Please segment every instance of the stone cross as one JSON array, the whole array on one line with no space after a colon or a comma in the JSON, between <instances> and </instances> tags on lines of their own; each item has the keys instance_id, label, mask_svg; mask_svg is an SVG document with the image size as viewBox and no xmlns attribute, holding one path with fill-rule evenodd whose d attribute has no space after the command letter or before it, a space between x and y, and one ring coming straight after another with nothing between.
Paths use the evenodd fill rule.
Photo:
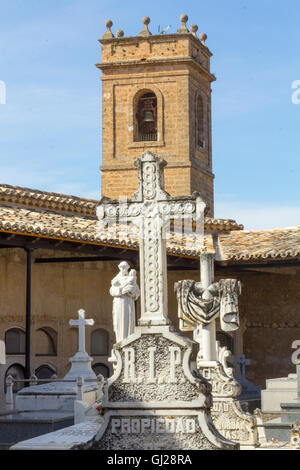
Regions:
<instances>
[{"instance_id":1,"label":"stone cross","mask_svg":"<svg viewBox=\"0 0 300 470\"><path fill-rule=\"evenodd\" d=\"M85 319L85 310L81 309L78 312L78 320L70 320L69 322L70 326L73 326L78 327L79 340L78 343L78 351L82 353L86 353L85 340L85 326L89 325L90 326L94 325L94 320L92 319Z\"/></svg>"},{"instance_id":2,"label":"stone cross","mask_svg":"<svg viewBox=\"0 0 300 470\"><path fill-rule=\"evenodd\" d=\"M237 371L239 378L240 383L242 383L242 384L247 381L246 376L246 366L250 365L252 363L251 362L248 358L247 360L244 354L241 354L238 358L234 360L234 365L237 366Z\"/></svg>"},{"instance_id":3,"label":"stone cross","mask_svg":"<svg viewBox=\"0 0 300 470\"><path fill-rule=\"evenodd\" d=\"M221 362L218 356L221 351L217 349L216 334L216 318L220 315L220 323L223 331L236 331L239 327L238 296L241 292L241 286L240 281L233 279L222 279L214 283L214 252L202 248L200 255L201 283L193 280L185 280L176 282L174 287L177 296L178 306L178 314L180 321L179 326L182 331L194 331L194 340L201 345L198 356L199 360L207 362L217 361Z\"/></svg>"},{"instance_id":4,"label":"stone cross","mask_svg":"<svg viewBox=\"0 0 300 470\"><path fill-rule=\"evenodd\" d=\"M196 229L195 236L198 237L198 242L194 242L194 246L200 247L199 240L203 240L204 228L204 210L206 206L200 194L196 193L188 197L171 197L164 189L164 169L166 162L150 152L145 152L135 163L138 169L138 190L130 200L121 203L107 198L102 199L97 209L97 215L100 222L105 225L131 221L138 226L139 232L140 287L141 291L141 317L138 325L169 325L167 299L167 267L166 234L171 219L188 219L196 222Z\"/></svg>"},{"instance_id":5,"label":"stone cross","mask_svg":"<svg viewBox=\"0 0 300 470\"><path fill-rule=\"evenodd\" d=\"M200 335L201 349L203 360L210 361L216 360L217 345L216 342L216 324L215 320L213 320L206 325L202 325ZM200 254L200 262L201 280L202 286L205 290L203 297L206 301L213 297L209 290L208 291L209 286L213 284L214 280L214 258L213 254L205 253Z\"/></svg>"}]
</instances>

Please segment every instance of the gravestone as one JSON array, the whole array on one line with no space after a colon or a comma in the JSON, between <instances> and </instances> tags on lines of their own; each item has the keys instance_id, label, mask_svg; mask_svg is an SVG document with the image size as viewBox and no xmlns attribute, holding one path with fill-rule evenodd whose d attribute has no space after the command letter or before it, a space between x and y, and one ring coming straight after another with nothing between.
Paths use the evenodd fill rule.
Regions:
<instances>
[{"instance_id":1,"label":"gravestone","mask_svg":"<svg viewBox=\"0 0 300 470\"><path fill-rule=\"evenodd\" d=\"M204 220L204 203L199 193L194 193L192 197L174 198L164 191L163 169L167 163L148 151L135 162L138 169L138 192L126 203L121 204L106 198L101 201L97 211L98 217L103 224L131 222L138 226L139 240L141 305L141 315L134 333L115 345L113 355L116 359L115 372L104 387L103 406L107 411L104 424L95 438L88 446L84 445L78 448L103 449L229 449L238 448L231 442L223 438L213 426L210 414L211 399L207 382L200 376L195 367L195 343L175 332L168 317L167 295L166 231L170 223L170 218L187 215L197 223Z\"/></svg>"},{"instance_id":2,"label":"gravestone","mask_svg":"<svg viewBox=\"0 0 300 470\"><path fill-rule=\"evenodd\" d=\"M72 365L70 371L65 375L64 379L75 379L79 377L83 377L85 379L97 379L96 375L92 369L91 365L92 359L86 352L85 339L85 327L94 325L94 319L85 319L85 312L82 308L78 312L78 319L69 321L70 326L78 327L78 350L74 356L70 360Z\"/></svg>"},{"instance_id":3,"label":"gravestone","mask_svg":"<svg viewBox=\"0 0 300 470\"><path fill-rule=\"evenodd\" d=\"M158 157L147 151L136 163L138 169L139 185L137 193L128 202L120 204L106 198L101 201L96 213L103 223L124 223L124 219L138 225L139 233L141 316L134 332L114 345L112 355L114 362L114 375L103 384L103 394L102 405L105 409L104 422L90 441L84 440L71 448L76 449L143 450L149 449L164 450L207 449L211 450L238 449L238 445L225 438L215 429L211 417L211 387L196 369L196 343L176 332L169 322L167 302L167 260L165 238L166 229L171 217L186 214L196 222L204 219L203 209L204 205L200 195L196 193L189 198L172 198L164 191L163 168L166 163ZM24 448L25 443L21 443L16 448ZM49 434L48 443L53 438Z\"/></svg>"},{"instance_id":4,"label":"gravestone","mask_svg":"<svg viewBox=\"0 0 300 470\"><path fill-rule=\"evenodd\" d=\"M235 371L235 375L242 388L241 395L240 393L239 400L242 401L248 401L248 403L258 403L260 407L261 393L261 387L253 384L246 378L246 366L250 365L251 361L246 358L244 354L239 355L234 361ZM253 409L253 404L252 407Z\"/></svg>"},{"instance_id":5,"label":"gravestone","mask_svg":"<svg viewBox=\"0 0 300 470\"><path fill-rule=\"evenodd\" d=\"M34 385L21 389L16 396L16 409L22 411L66 410L69 410L72 414L74 411L74 402L77 398L77 385L76 381L80 376L85 380L89 379L89 382L85 382L82 389L84 400L88 405L96 399L98 392L97 378L91 366L92 358L87 354L85 346L85 327L95 324L93 319L85 319L85 310L78 310L78 320L70 320L69 324L78 328L78 350L74 356L69 360L71 363L71 369L64 377L65 380L71 380L75 382L63 382L59 381L38 385Z\"/></svg>"},{"instance_id":6,"label":"gravestone","mask_svg":"<svg viewBox=\"0 0 300 470\"><path fill-rule=\"evenodd\" d=\"M297 399L297 373L290 373L287 377L275 378L266 380L266 389L261 391L261 397L262 411L265 413L281 413L281 403L286 402L292 402ZM291 357L291 361L296 367L298 363L300 355L300 340L295 340L292 344L292 350L294 350Z\"/></svg>"},{"instance_id":7,"label":"gravestone","mask_svg":"<svg viewBox=\"0 0 300 470\"><path fill-rule=\"evenodd\" d=\"M165 235L171 217L188 216L197 224L201 219L204 228L204 204L200 195L196 192L189 198L172 198L164 191L163 170L166 163L151 152L147 152L137 161L139 184L137 193L127 202L122 203L104 198L97 209L97 214L102 224L132 222L138 224L139 234L141 316L132 335L128 328L128 336L114 345L111 359L114 361L114 374L102 386L102 406L105 410L104 420L103 424L98 423L98 430L89 441L85 439L69 448L76 449L121 450L188 450L193 449L226 450L238 449L239 445L223 437L215 428L211 416L211 386L200 374L196 367L197 343L181 335L170 325L167 303L167 260ZM54 436L43 436L43 447L47 448L46 440L50 446ZM24 448L28 443L19 443L15 448ZM38 448L39 442L35 441L32 448ZM69 431L76 432L76 426Z\"/></svg>"},{"instance_id":8,"label":"gravestone","mask_svg":"<svg viewBox=\"0 0 300 470\"><path fill-rule=\"evenodd\" d=\"M16 400L16 409L13 409L0 417L0 444L8 447L17 442L38 436L67 427L74 424L74 404L79 398L82 406L86 408L98 399L99 391L99 380L94 373L91 367L91 359L86 352L85 345L85 326L93 324L94 320L86 320L84 310L79 310L78 315L78 320L71 320L69 325L78 327L79 339L79 346L78 351L70 360L72 365L70 370L63 379L71 382L54 381L40 385L35 384L24 388L17 393ZM36 383L36 377L33 375L31 383ZM89 381L84 383L84 379Z\"/></svg>"},{"instance_id":9,"label":"gravestone","mask_svg":"<svg viewBox=\"0 0 300 470\"><path fill-rule=\"evenodd\" d=\"M277 439L281 441L290 441L291 431L295 423L300 420L300 365L296 364L296 370L297 372L295 381L297 386L296 391L296 398L287 402L280 402L280 415L279 417L265 422L264 425L266 431L266 435L269 440L273 438Z\"/></svg>"},{"instance_id":10,"label":"gravestone","mask_svg":"<svg viewBox=\"0 0 300 470\"><path fill-rule=\"evenodd\" d=\"M180 330L185 331L194 331L194 337L200 345L196 360L198 370L202 376L206 378L211 385L213 398L212 419L219 432L230 440L239 442L241 446L258 446L258 437L256 417L242 411L238 397L241 392L241 386L233 376L233 369L228 366L227 359L231 354L226 347L220 348L216 340L216 333L215 320L219 315L222 331L236 331L239 327L238 298L241 288L239 281L232 279L227 279L214 282L214 254L212 248L211 251L204 250L200 257L201 282L190 280L180 281L175 284L175 290L178 302L178 314L180 321Z\"/></svg>"}]
</instances>

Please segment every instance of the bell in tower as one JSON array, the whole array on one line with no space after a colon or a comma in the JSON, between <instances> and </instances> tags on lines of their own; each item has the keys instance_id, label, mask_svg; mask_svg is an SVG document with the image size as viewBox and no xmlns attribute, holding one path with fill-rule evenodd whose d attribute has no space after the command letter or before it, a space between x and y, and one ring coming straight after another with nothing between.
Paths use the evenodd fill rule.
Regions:
<instances>
[{"instance_id":1,"label":"bell in tower","mask_svg":"<svg viewBox=\"0 0 300 470\"><path fill-rule=\"evenodd\" d=\"M112 21L105 22L108 29L100 41L102 48L102 61L96 66L102 70L103 95L103 145L101 173L102 177L102 195L112 198L132 195L137 189L137 176L133 162L148 149L168 162L165 172L165 189L173 196L189 195L194 191L199 191L204 197L209 208L208 215L213 216L213 181L211 147L211 83L216 79L210 72L210 59L212 55L205 43L207 37L204 33L197 36L198 25L192 25L190 32L187 26L188 15L180 15L181 24L176 33L152 35L148 27L150 20L147 16L143 18L144 29L136 36L126 37L123 31L118 31L116 38L111 31Z\"/></svg>"}]
</instances>

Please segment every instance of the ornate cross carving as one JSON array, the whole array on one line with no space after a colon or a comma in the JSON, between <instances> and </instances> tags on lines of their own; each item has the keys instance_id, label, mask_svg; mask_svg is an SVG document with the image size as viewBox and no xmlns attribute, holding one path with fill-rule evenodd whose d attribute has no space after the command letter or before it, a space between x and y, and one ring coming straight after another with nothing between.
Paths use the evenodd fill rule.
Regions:
<instances>
[{"instance_id":1,"label":"ornate cross carving","mask_svg":"<svg viewBox=\"0 0 300 470\"><path fill-rule=\"evenodd\" d=\"M121 198L122 202L105 198L101 200L97 210L97 215L102 225L131 222L138 226L139 236L140 281L141 297L141 317L138 325L169 325L167 299L167 268L166 233L172 219L188 219L196 222L196 232L198 247L204 232L204 211L206 206L199 192L187 197L171 197L164 189L164 169L166 162L150 152L146 152L134 163L138 170L138 190L128 201Z\"/></svg>"}]
</instances>

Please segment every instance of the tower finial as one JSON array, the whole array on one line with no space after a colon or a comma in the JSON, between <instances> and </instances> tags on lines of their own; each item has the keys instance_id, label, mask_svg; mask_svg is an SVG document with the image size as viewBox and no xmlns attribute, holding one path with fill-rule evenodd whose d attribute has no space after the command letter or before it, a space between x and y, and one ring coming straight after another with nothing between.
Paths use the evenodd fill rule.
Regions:
<instances>
[{"instance_id":1,"label":"tower finial","mask_svg":"<svg viewBox=\"0 0 300 470\"><path fill-rule=\"evenodd\" d=\"M124 31L122 30L118 30L117 33L116 32L118 38L120 38L124 37Z\"/></svg>"},{"instance_id":2,"label":"tower finial","mask_svg":"<svg viewBox=\"0 0 300 470\"><path fill-rule=\"evenodd\" d=\"M107 29L107 30L103 36L103 39L107 39L112 38L114 37L113 33L111 31L111 27L113 26L113 22L110 20L106 20L105 24Z\"/></svg>"},{"instance_id":3,"label":"tower finial","mask_svg":"<svg viewBox=\"0 0 300 470\"><path fill-rule=\"evenodd\" d=\"M142 19L143 25L144 23L144 28L140 31L139 36L143 36L146 37L151 35L153 34L149 31L148 26L150 22L150 18L146 16L145 15Z\"/></svg>"},{"instance_id":4,"label":"tower finial","mask_svg":"<svg viewBox=\"0 0 300 470\"><path fill-rule=\"evenodd\" d=\"M203 33L201 33L199 37L202 44L207 47L205 42L207 39L207 34Z\"/></svg>"},{"instance_id":5,"label":"tower finial","mask_svg":"<svg viewBox=\"0 0 300 470\"><path fill-rule=\"evenodd\" d=\"M183 13L180 17L180 19L181 23L182 23L180 27L177 31L177 33L188 33L189 31L186 25L186 24L188 20L188 15L184 14Z\"/></svg>"},{"instance_id":6,"label":"tower finial","mask_svg":"<svg viewBox=\"0 0 300 470\"><path fill-rule=\"evenodd\" d=\"M190 27L190 30L192 34L196 37L197 37L197 34L196 34L198 30L198 25L194 24L193 23Z\"/></svg>"}]
</instances>

